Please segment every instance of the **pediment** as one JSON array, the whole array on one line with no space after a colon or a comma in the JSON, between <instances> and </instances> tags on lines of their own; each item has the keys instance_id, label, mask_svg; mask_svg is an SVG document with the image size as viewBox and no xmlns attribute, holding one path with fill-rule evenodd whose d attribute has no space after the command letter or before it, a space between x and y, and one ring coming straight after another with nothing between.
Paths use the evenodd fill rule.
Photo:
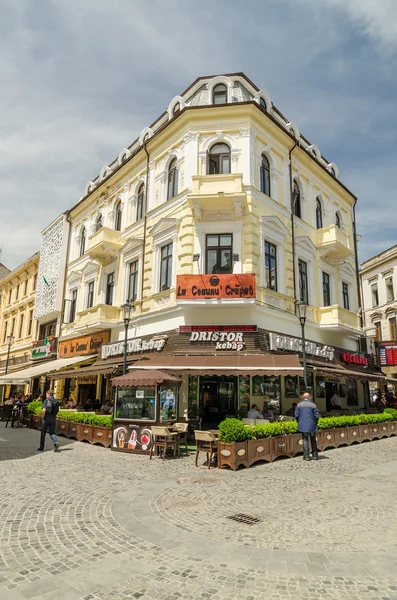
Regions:
<instances>
[{"instance_id":1,"label":"pediment","mask_svg":"<svg viewBox=\"0 0 397 600\"><path fill-rule=\"evenodd\" d=\"M279 234L279 235L286 236L288 233L288 229L277 216L262 216L260 219L261 225L266 229L270 230Z\"/></svg>"},{"instance_id":2,"label":"pediment","mask_svg":"<svg viewBox=\"0 0 397 600\"><path fill-rule=\"evenodd\" d=\"M89 261L79 273L85 278L89 277L90 275L94 275L98 273L99 269L99 263L95 261Z\"/></svg>"},{"instance_id":3,"label":"pediment","mask_svg":"<svg viewBox=\"0 0 397 600\"><path fill-rule=\"evenodd\" d=\"M138 250L143 247L143 238L129 238L124 244L121 248L121 252L122 254L126 254Z\"/></svg>"},{"instance_id":4,"label":"pediment","mask_svg":"<svg viewBox=\"0 0 397 600\"><path fill-rule=\"evenodd\" d=\"M173 218L163 218L155 225L149 230L149 234L153 237L159 236L166 232L177 229L179 223L179 219Z\"/></svg>"},{"instance_id":5,"label":"pediment","mask_svg":"<svg viewBox=\"0 0 397 600\"><path fill-rule=\"evenodd\" d=\"M304 252L310 253L313 254L317 252L317 249L313 242L311 241L309 237L305 236L301 236L294 239L297 247Z\"/></svg>"},{"instance_id":6,"label":"pediment","mask_svg":"<svg viewBox=\"0 0 397 600\"><path fill-rule=\"evenodd\" d=\"M351 277L355 276L355 270L350 263L344 263L340 268L341 273L345 274Z\"/></svg>"}]
</instances>

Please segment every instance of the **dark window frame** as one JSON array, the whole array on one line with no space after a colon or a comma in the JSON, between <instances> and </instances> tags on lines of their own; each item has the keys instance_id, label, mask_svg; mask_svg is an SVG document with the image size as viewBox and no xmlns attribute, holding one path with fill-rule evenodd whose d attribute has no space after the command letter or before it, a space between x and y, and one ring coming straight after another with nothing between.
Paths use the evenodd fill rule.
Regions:
<instances>
[{"instance_id":1,"label":"dark window frame","mask_svg":"<svg viewBox=\"0 0 397 600\"><path fill-rule=\"evenodd\" d=\"M113 306L114 297L115 279L115 273L114 271L112 272L107 274L106 290L105 303L106 305Z\"/></svg>"},{"instance_id":2,"label":"dark window frame","mask_svg":"<svg viewBox=\"0 0 397 600\"><path fill-rule=\"evenodd\" d=\"M77 289L75 289L71 291L71 297L69 318L69 322L72 323L75 321L77 312L77 297L78 293Z\"/></svg>"},{"instance_id":3,"label":"dark window frame","mask_svg":"<svg viewBox=\"0 0 397 600\"><path fill-rule=\"evenodd\" d=\"M171 289L172 281L172 272L173 250L173 243L169 242L160 248L160 292L165 291Z\"/></svg>"},{"instance_id":4,"label":"dark window frame","mask_svg":"<svg viewBox=\"0 0 397 600\"><path fill-rule=\"evenodd\" d=\"M22 336L23 330L24 318L24 314L22 314L20 315L19 328L19 334L18 338L20 339L24 336Z\"/></svg>"},{"instance_id":5,"label":"dark window frame","mask_svg":"<svg viewBox=\"0 0 397 600\"><path fill-rule=\"evenodd\" d=\"M316 227L317 229L321 229L323 228L323 224L322 205L321 201L317 196L316 201Z\"/></svg>"},{"instance_id":6,"label":"dark window frame","mask_svg":"<svg viewBox=\"0 0 397 600\"><path fill-rule=\"evenodd\" d=\"M167 200L171 199L178 195L178 175L177 160L175 157L170 163L168 168L167 191Z\"/></svg>"},{"instance_id":7,"label":"dark window frame","mask_svg":"<svg viewBox=\"0 0 397 600\"><path fill-rule=\"evenodd\" d=\"M335 224L337 228L341 229L341 220L339 212L337 211L335 214Z\"/></svg>"},{"instance_id":8,"label":"dark window frame","mask_svg":"<svg viewBox=\"0 0 397 600\"><path fill-rule=\"evenodd\" d=\"M342 290L343 306L345 309L350 310L350 305L349 288L349 284L345 282L342 282Z\"/></svg>"},{"instance_id":9,"label":"dark window frame","mask_svg":"<svg viewBox=\"0 0 397 600\"><path fill-rule=\"evenodd\" d=\"M34 311L32 310L30 310L29 314L28 331L27 335L29 336L32 334L33 324L33 317Z\"/></svg>"},{"instance_id":10,"label":"dark window frame","mask_svg":"<svg viewBox=\"0 0 397 600\"><path fill-rule=\"evenodd\" d=\"M233 233L210 233L206 234L205 257L205 274L233 274ZM216 264L219 264L219 269L209 272L209 262L208 258L209 252L213 252L216 251L217 255L217 259L213 269L215 268ZM221 265L222 261L222 253L229 250L230 254L229 265L227 270L223 269ZM218 246L208 246L208 239L211 237L218 237ZM231 242L227 245L221 245L220 240L221 236L230 236Z\"/></svg>"},{"instance_id":11,"label":"dark window frame","mask_svg":"<svg viewBox=\"0 0 397 600\"><path fill-rule=\"evenodd\" d=\"M117 204L115 210L115 230L117 231L121 231L122 219L122 203L120 199Z\"/></svg>"},{"instance_id":12,"label":"dark window frame","mask_svg":"<svg viewBox=\"0 0 397 600\"><path fill-rule=\"evenodd\" d=\"M278 284L277 261L277 246L271 242L265 240L265 284L267 289L274 291L278 291ZM271 273L273 268L274 270L274 279L273 281ZM271 253L274 248L274 254Z\"/></svg>"},{"instance_id":13,"label":"dark window frame","mask_svg":"<svg viewBox=\"0 0 397 600\"><path fill-rule=\"evenodd\" d=\"M7 321L5 321L4 326L3 340L3 344L7 343L6 342L8 330L8 326L9 322Z\"/></svg>"},{"instance_id":14,"label":"dark window frame","mask_svg":"<svg viewBox=\"0 0 397 600\"><path fill-rule=\"evenodd\" d=\"M382 328L381 321L377 321L373 324L375 325L376 333L376 340L377 342L381 342L382 340Z\"/></svg>"},{"instance_id":15,"label":"dark window frame","mask_svg":"<svg viewBox=\"0 0 397 600\"><path fill-rule=\"evenodd\" d=\"M84 225L81 230L80 239L79 255L80 257L84 255L85 254L86 238L86 229Z\"/></svg>"},{"instance_id":16,"label":"dark window frame","mask_svg":"<svg viewBox=\"0 0 397 600\"><path fill-rule=\"evenodd\" d=\"M260 188L261 192L265 194L271 198L271 192L270 169L270 164L268 159L265 154L262 154L261 160L260 173Z\"/></svg>"},{"instance_id":17,"label":"dark window frame","mask_svg":"<svg viewBox=\"0 0 397 600\"><path fill-rule=\"evenodd\" d=\"M294 216L295 216L301 219L302 218L301 203L301 195L300 188L296 180L294 180L293 185L293 192L291 200L292 202L292 208Z\"/></svg>"},{"instance_id":18,"label":"dark window frame","mask_svg":"<svg viewBox=\"0 0 397 600\"><path fill-rule=\"evenodd\" d=\"M28 285L28 279L26 279L24 283L24 291L23 296L26 296L27 295Z\"/></svg>"},{"instance_id":19,"label":"dark window frame","mask_svg":"<svg viewBox=\"0 0 397 600\"><path fill-rule=\"evenodd\" d=\"M227 104L228 102L228 90L227 85L222 83L217 83L214 87L212 91L212 105ZM215 99L222 99L223 97L224 101L218 101Z\"/></svg>"},{"instance_id":20,"label":"dark window frame","mask_svg":"<svg viewBox=\"0 0 397 600\"><path fill-rule=\"evenodd\" d=\"M307 262L303 261L302 259L298 259L298 267L300 287L299 288L299 295L300 301L305 303L305 304L309 305L309 292L308 271L308 267Z\"/></svg>"},{"instance_id":21,"label":"dark window frame","mask_svg":"<svg viewBox=\"0 0 397 600\"><path fill-rule=\"evenodd\" d=\"M326 306L331 306L331 294L330 275L322 270L322 284L323 302L323 306L328 307Z\"/></svg>"},{"instance_id":22,"label":"dark window frame","mask_svg":"<svg viewBox=\"0 0 397 600\"><path fill-rule=\"evenodd\" d=\"M88 281L87 292L87 303L86 308L88 309L93 307L94 305L95 282L94 280L93 280L89 282Z\"/></svg>"},{"instance_id":23,"label":"dark window frame","mask_svg":"<svg viewBox=\"0 0 397 600\"><path fill-rule=\"evenodd\" d=\"M127 294L127 302L131 303L137 301L138 279L139 260L135 260L129 263L128 279Z\"/></svg>"},{"instance_id":24,"label":"dark window frame","mask_svg":"<svg viewBox=\"0 0 397 600\"><path fill-rule=\"evenodd\" d=\"M101 212L99 212L96 218L95 223L95 232L101 231L99 230L102 229L103 225L103 216Z\"/></svg>"},{"instance_id":25,"label":"dark window frame","mask_svg":"<svg viewBox=\"0 0 397 600\"><path fill-rule=\"evenodd\" d=\"M230 147L227 143L223 142L218 142L212 145L208 153L208 175L222 175L231 173L231 151ZM225 151L221 152L214 152L214 148L223 146L228 148L228 152ZM224 172L223 168L225 159L227 159L227 168Z\"/></svg>"},{"instance_id":26,"label":"dark window frame","mask_svg":"<svg viewBox=\"0 0 397 600\"><path fill-rule=\"evenodd\" d=\"M138 221L144 217L145 213L145 187L144 183L142 183L139 188L137 198L136 219L136 221Z\"/></svg>"}]
</instances>

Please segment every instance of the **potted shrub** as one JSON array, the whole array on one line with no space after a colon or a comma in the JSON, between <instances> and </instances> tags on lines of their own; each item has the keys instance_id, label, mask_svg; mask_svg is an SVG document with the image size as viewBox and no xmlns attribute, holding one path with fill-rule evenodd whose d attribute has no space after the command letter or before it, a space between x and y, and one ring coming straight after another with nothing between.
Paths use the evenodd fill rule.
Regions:
<instances>
[{"instance_id":1,"label":"potted shrub","mask_svg":"<svg viewBox=\"0 0 397 600\"><path fill-rule=\"evenodd\" d=\"M247 441L253 438L253 427L245 426L239 419L229 418L220 423L219 428L218 459L218 467L228 466L235 470L241 465L248 466L248 454Z\"/></svg>"}]
</instances>

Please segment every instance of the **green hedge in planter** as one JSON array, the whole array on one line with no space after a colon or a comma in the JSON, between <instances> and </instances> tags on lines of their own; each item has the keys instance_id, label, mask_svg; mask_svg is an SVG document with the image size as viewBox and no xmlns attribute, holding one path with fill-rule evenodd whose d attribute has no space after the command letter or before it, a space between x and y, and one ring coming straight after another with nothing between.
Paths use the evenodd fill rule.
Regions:
<instances>
[{"instance_id":1,"label":"green hedge in planter","mask_svg":"<svg viewBox=\"0 0 397 600\"><path fill-rule=\"evenodd\" d=\"M87 413L78 413L63 411L61 411L57 414L57 418L62 420L98 426L102 427L111 428L112 426L112 417L105 415L98 415ZM29 412L41 416L42 410L42 403L39 401L34 401L29 403L27 409Z\"/></svg>"},{"instance_id":2,"label":"green hedge in planter","mask_svg":"<svg viewBox=\"0 0 397 600\"><path fill-rule=\"evenodd\" d=\"M253 426L254 438L259 439L274 436L276 436L298 432L297 425L297 421L289 421L285 422L278 422L261 424L257 424Z\"/></svg>"},{"instance_id":3,"label":"green hedge in planter","mask_svg":"<svg viewBox=\"0 0 397 600\"><path fill-rule=\"evenodd\" d=\"M219 440L223 443L241 442L253 439L254 435L253 433L254 427L246 427L239 419L230 418L226 419L219 424Z\"/></svg>"},{"instance_id":4,"label":"green hedge in planter","mask_svg":"<svg viewBox=\"0 0 397 600\"><path fill-rule=\"evenodd\" d=\"M392 415L394 420L397 420L397 410L393 408L388 408L384 409L384 413Z\"/></svg>"}]
</instances>

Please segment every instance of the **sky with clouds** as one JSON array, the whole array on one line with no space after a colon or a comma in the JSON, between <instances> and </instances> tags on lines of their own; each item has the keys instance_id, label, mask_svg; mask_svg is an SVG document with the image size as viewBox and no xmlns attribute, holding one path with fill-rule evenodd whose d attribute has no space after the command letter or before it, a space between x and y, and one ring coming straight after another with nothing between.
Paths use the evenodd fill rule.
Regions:
<instances>
[{"instance_id":1,"label":"sky with clouds","mask_svg":"<svg viewBox=\"0 0 397 600\"><path fill-rule=\"evenodd\" d=\"M1 261L12 269L40 248L40 231L59 214L76 203L83 194L85 184L139 135L140 131L164 111L170 100L200 75L242 71L270 95L274 103L340 170L340 178L358 197L358 229L362 237L359 246L361 261L397 242L397 197L394 184L397 162L397 128L396 109L397 87L397 0L221 0L112 0L0 0L0 82L0 229Z\"/></svg>"}]
</instances>

